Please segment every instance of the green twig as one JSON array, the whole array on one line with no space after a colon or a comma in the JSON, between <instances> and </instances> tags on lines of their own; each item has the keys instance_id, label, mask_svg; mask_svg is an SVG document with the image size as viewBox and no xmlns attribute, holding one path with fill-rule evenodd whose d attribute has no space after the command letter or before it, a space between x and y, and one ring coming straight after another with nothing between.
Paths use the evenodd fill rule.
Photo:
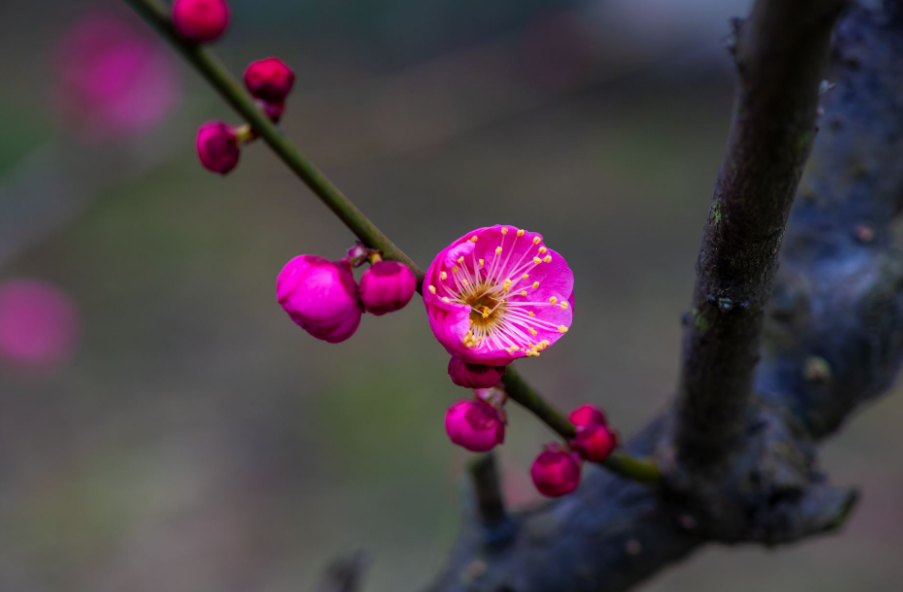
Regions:
<instances>
[{"instance_id":1,"label":"green twig","mask_svg":"<svg viewBox=\"0 0 903 592\"><path fill-rule=\"evenodd\" d=\"M276 154L342 221L366 246L382 251L383 257L405 263L418 277L418 292L423 278L423 271L383 233L285 137L259 108L251 97L212 52L180 37L173 28L167 9L156 0L125 0L183 55L187 60L247 122L256 133ZM566 418L553 408L520 377L513 368L509 367L505 380L509 396L535 414L564 438L573 438L575 428ZM633 458L617 450L604 464L607 468L624 477L647 483L658 481L658 470L652 462Z\"/></svg>"},{"instance_id":2,"label":"green twig","mask_svg":"<svg viewBox=\"0 0 903 592\"><path fill-rule=\"evenodd\" d=\"M155 0L125 0L185 57L188 61L249 124L257 134L342 221L366 246L382 251L384 258L400 261L409 267L417 277L419 286L423 276L422 270L383 233L285 137L258 107L253 99L212 53L203 47L189 42L180 37L174 29L167 10Z\"/></svg>"},{"instance_id":3,"label":"green twig","mask_svg":"<svg viewBox=\"0 0 903 592\"><path fill-rule=\"evenodd\" d=\"M573 439L576 434L574 425L530 386L512 366L508 366L503 382L505 390L509 397L535 415L564 439ZM656 465L651 460L635 458L620 450L615 450L602 464L606 468L623 477L636 481L646 483L657 483L660 479L660 474Z\"/></svg>"}]
</instances>

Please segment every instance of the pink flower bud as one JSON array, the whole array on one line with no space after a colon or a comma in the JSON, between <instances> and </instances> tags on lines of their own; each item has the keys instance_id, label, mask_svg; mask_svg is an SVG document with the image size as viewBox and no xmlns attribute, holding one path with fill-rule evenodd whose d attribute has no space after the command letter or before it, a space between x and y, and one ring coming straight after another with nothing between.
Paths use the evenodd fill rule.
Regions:
<instances>
[{"instance_id":1,"label":"pink flower bud","mask_svg":"<svg viewBox=\"0 0 903 592\"><path fill-rule=\"evenodd\" d=\"M186 39L194 42L203 43L211 42L217 39L225 32L230 20L230 10L226 0L175 0L172 7L172 18L174 27L179 34Z\"/></svg>"},{"instance_id":2,"label":"pink flower bud","mask_svg":"<svg viewBox=\"0 0 903 592\"><path fill-rule=\"evenodd\" d=\"M607 421L605 415L598 407L589 404L585 404L573 410L568 417L571 422L576 426L601 425L606 425Z\"/></svg>"},{"instance_id":3,"label":"pink flower bud","mask_svg":"<svg viewBox=\"0 0 903 592\"><path fill-rule=\"evenodd\" d=\"M251 95L268 103L282 104L290 92L295 80L295 73L282 61L274 56L250 63L244 74L244 82Z\"/></svg>"},{"instance_id":4,"label":"pink flower bud","mask_svg":"<svg viewBox=\"0 0 903 592\"><path fill-rule=\"evenodd\" d=\"M345 262L334 262L312 255L301 255L291 260L280 273L277 279L277 299L292 320L316 338L332 343L338 343L351 337L359 326L362 313L357 297L357 288L349 265Z\"/></svg>"},{"instance_id":5,"label":"pink flower bud","mask_svg":"<svg viewBox=\"0 0 903 592\"><path fill-rule=\"evenodd\" d=\"M499 383L506 370L506 366L490 366L478 364L470 364L457 357L452 357L449 362L448 367L448 373L454 384L465 388L480 389L484 389L492 387Z\"/></svg>"},{"instance_id":6,"label":"pink flower bud","mask_svg":"<svg viewBox=\"0 0 903 592\"><path fill-rule=\"evenodd\" d=\"M579 484L581 476L580 464L581 460L578 454L568 450L560 444L553 443L547 445L544 451L535 459L531 469L531 477L538 491L548 497L559 497L567 494L575 490Z\"/></svg>"},{"instance_id":7,"label":"pink flower bud","mask_svg":"<svg viewBox=\"0 0 903 592\"><path fill-rule=\"evenodd\" d=\"M505 426L497 410L486 402L478 400L467 400L457 402L448 409L445 419L446 430L452 442L474 452L485 452L504 442Z\"/></svg>"},{"instance_id":8,"label":"pink flower bud","mask_svg":"<svg viewBox=\"0 0 903 592\"><path fill-rule=\"evenodd\" d=\"M269 119L274 123L278 123L281 119L285 111L285 102L275 103L270 103L262 100L258 100L258 105L264 112Z\"/></svg>"},{"instance_id":9,"label":"pink flower bud","mask_svg":"<svg viewBox=\"0 0 903 592\"><path fill-rule=\"evenodd\" d=\"M222 122L209 122L200 127L197 134L196 145L199 158L203 166L210 171L226 175L238 165L240 154L238 138L232 128Z\"/></svg>"},{"instance_id":10,"label":"pink flower bud","mask_svg":"<svg viewBox=\"0 0 903 592\"><path fill-rule=\"evenodd\" d=\"M372 265L363 273L360 283L360 297L366 311L378 316L399 310L405 306L411 299L416 288L416 279L408 267L395 261L381 261Z\"/></svg>"},{"instance_id":11,"label":"pink flower bud","mask_svg":"<svg viewBox=\"0 0 903 592\"><path fill-rule=\"evenodd\" d=\"M584 458L591 462L602 462L610 455L617 445L617 435L605 425L593 424L577 427L577 435L573 443L574 448L579 451Z\"/></svg>"},{"instance_id":12,"label":"pink flower bud","mask_svg":"<svg viewBox=\"0 0 903 592\"><path fill-rule=\"evenodd\" d=\"M54 286L35 280L18 279L0 283L0 360L5 360L24 366L53 366L65 360L71 353L76 343L79 331L79 319L75 306L67 295Z\"/></svg>"}]
</instances>

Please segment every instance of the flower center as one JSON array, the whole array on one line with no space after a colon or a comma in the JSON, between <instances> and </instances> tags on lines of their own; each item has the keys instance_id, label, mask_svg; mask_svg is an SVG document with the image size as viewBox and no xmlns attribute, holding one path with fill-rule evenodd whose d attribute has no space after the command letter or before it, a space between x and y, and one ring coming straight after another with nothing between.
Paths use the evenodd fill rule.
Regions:
<instances>
[{"instance_id":1,"label":"flower center","mask_svg":"<svg viewBox=\"0 0 903 592\"><path fill-rule=\"evenodd\" d=\"M485 332L490 331L503 322L506 308L505 299L500 299L495 295L488 291L489 286L478 286L476 290L468 294L462 294L464 302L471 307L470 320L472 327L481 329Z\"/></svg>"}]
</instances>

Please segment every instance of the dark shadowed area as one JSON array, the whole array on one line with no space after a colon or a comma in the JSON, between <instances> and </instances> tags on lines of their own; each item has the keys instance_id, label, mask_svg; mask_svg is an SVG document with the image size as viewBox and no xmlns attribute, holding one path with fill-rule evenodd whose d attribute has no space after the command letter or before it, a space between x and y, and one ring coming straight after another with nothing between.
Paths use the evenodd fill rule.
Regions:
<instances>
[{"instance_id":1,"label":"dark shadowed area","mask_svg":"<svg viewBox=\"0 0 903 592\"><path fill-rule=\"evenodd\" d=\"M37 279L67 300L75 312L58 355L39 361L0 356L0 590L90 592L294 592L312 589L329 560L363 547L370 555L366 592L420 590L439 572L459 526L461 469L470 455L449 443L443 427L444 409L467 394L446 377L447 354L432 336L418 297L404 311L380 317L366 315L355 337L337 346L316 341L290 321L275 300L274 279L286 261L303 252L337 259L355 242L351 233L260 143L244 149L239 167L224 179L201 169L193 149L196 126L211 119L241 122L125 5L115 0L9 0L0 5L0 122L0 287L22 278ZM396 242L424 268L438 251L473 228L502 222L542 232L548 245L565 256L576 277L575 325L555 347L517 368L562 409L597 402L625 436L646 423L675 394L680 356L680 318L690 305L695 261L729 122L734 77L724 46L729 17L747 12L744 0L631 0L555 1L232 0L234 21L216 50L236 74L251 60L278 54L299 76L283 122L284 132ZM643 587L651 592L894 591L903 577L903 466L900 462L903 393L894 393L860 415L823 449L823 463L837 484L859 484L864 497L842 533L771 553L760 548L710 548ZM137 94L145 126L114 125L115 105L90 114L70 85L72 28L99 13L115 17L149 52L125 70L156 80L155 91ZM506 497L516 506L539 501L528 476L530 461L553 435L533 417L511 406L507 439L500 453Z\"/></svg>"}]
</instances>

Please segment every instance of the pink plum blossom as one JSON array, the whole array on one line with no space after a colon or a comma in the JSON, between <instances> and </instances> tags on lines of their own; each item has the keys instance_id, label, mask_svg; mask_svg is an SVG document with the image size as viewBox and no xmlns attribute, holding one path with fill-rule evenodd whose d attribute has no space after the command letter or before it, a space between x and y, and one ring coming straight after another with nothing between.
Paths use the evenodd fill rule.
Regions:
<instances>
[{"instance_id":1,"label":"pink plum blossom","mask_svg":"<svg viewBox=\"0 0 903 592\"><path fill-rule=\"evenodd\" d=\"M148 130L161 121L178 101L180 89L176 70L169 55L160 42L147 36L129 22L108 14L91 14L80 19L65 33L57 48L58 75L57 79L56 102L67 123L74 127L81 137L94 140L128 135Z\"/></svg>"},{"instance_id":2,"label":"pink plum blossom","mask_svg":"<svg viewBox=\"0 0 903 592\"><path fill-rule=\"evenodd\" d=\"M581 459L578 454L557 443L552 443L547 445L542 453L535 459L530 471L532 480L540 493L548 497L559 497L570 493L576 489L581 479Z\"/></svg>"},{"instance_id":3,"label":"pink plum blossom","mask_svg":"<svg viewBox=\"0 0 903 592\"><path fill-rule=\"evenodd\" d=\"M456 403L448 409L445 420L445 425L448 436L452 442L473 452L485 452L504 442L505 430L504 421L498 410L488 403L482 400L464 400Z\"/></svg>"},{"instance_id":4,"label":"pink plum blossom","mask_svg":"<svg viewBox=\"0 0 903 592\"><path fill-rule=\"evenodd\" d=\"M56 287L42 281L30 279L16 279L0 283L0 358L20 365L39 366L52 366L65 360L71 353L76 343L79 331L79 319L75 306L67 295Z\"/></svg>"},{"instance_id":5,"label":"pink plum blossom","mask_svg":"<svg viewBox=\"0 0 903 592\"><path fill-rule=\"evenodd\" d=\"M503 366L520 357L535 356L559 339L571 326L574 301L572 272L562 256L544 245L541 235L508 226L497 225L472 231L455 241L436 256L426 273L424 281L424 300L431 328L438 340L451 355L473 364Z\"/></svg>"},{"instance_id":6,"label":"pink plum blossom","mask_svg":"<svg viewBox=\"0 0 903 592\"><path fill-rule=\"evenodd\" d=\"M357 289L350 266L346 261L333 262L313 255L301 255L291 260L282 270L277 279L277 299L292 320L316 338L332 343L338 343L351 337L360 325L362 312L358 299Z\"/></svg>"}]
</instances>

